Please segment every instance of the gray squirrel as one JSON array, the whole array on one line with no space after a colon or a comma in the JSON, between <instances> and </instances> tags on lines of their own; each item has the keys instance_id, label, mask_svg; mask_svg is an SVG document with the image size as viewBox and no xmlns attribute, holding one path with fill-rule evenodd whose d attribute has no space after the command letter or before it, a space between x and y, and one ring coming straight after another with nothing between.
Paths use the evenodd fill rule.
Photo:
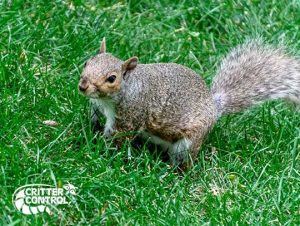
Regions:
<instances>
[{"instance_id":1,"label":"gray squirrel","mask_svg":"<svg viewBox=\"0 0 300 226\"><path fill-rule=\"evenodd\" d=\"M93 57L86 62L79 81L79 89L83 95L89 98L92 104L92 122L96 125L98 121L98 115L93 113L100 110L106 118L104 136L108 137L119 133L136 131L141 136L160 146L168 153L171 163L184 169L191 167L206 136L220 116L231 113L240 111L265 100L283 98L298 103L300 102L300 61L286 54L280 49L276 49L257 40L249 41L231 51L223 60L214 78L211 91L203 80L196 72L182 65L171 63L139 64L137 57L132 57L125 61L121 60L106 52L106 43L104 38L101 45L99 54Z\"/></svg>"}]
</instances>

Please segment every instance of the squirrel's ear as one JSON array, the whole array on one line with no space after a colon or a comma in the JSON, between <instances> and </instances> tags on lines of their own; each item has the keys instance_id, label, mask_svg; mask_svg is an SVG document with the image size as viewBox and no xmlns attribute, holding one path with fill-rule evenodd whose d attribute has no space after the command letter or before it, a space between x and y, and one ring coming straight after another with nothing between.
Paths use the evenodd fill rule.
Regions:
<instances>
[{"instance_id":1,"label":"squirrel's ear","mask_svg":"<svg viewBox=\"0 0 300 226\"><path fill-rule=\"evenodd\" d=\"M122 71L125 72L129 70L130 70L134 69L137 65L138 61L138 59L135 55L134 57L132 57L125 61L122 66Z\"/></svg>"},{"instance_id":2,"label":"squirrel's ear","mask_svg":"<svg viewBox=\"0 0 300 226\"><path fill-rule=\"evenodd\" d=\"M105 53L106 51L106 41L104 36L101 43L101 44L99 53L102 54L100 53Z\"/></svg>"}]
</instances>

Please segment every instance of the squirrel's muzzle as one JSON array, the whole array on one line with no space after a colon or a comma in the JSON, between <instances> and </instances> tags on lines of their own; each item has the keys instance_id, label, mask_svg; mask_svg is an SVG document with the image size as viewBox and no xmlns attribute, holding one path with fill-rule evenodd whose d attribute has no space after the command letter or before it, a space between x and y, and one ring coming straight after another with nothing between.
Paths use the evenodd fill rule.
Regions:
<instances>
[{"instance_id":1,"label":"squirrel's muzzle","mask_svg":"<svg viewBox=\"0 0 300 226\"><path fill-rule=\"evenodd\" d=\"M85 91L86 91L89 86L89 84L87 80L88 79L82 78L84 79L81 79L79 83L79 87L78 87L80 91L84 92Z\"/></svg>"}]
</instances>

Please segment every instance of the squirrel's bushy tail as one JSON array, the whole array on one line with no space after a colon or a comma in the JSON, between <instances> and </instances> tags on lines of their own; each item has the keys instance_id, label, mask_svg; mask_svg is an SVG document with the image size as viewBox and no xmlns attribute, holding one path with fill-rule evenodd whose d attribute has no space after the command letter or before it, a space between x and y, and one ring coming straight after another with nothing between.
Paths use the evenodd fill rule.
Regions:
<instances>
[{"instance_id":1,"label":"squirrel's bushy tail","mask_svg":"<svg viewBox=\"0 0 300 226\"><path fill-rule=\"evenodd\" d=\"M280 98L287 99L300 103L300 60L287 55L280 49L275 49L267 45L265 45L259 40L251 41L234 49L222 62L217 74L214 79L212 87L212 91L217 110L219 115L237 112L250 106L268 99L276 99Z\"/></svg>"}]
</instances>

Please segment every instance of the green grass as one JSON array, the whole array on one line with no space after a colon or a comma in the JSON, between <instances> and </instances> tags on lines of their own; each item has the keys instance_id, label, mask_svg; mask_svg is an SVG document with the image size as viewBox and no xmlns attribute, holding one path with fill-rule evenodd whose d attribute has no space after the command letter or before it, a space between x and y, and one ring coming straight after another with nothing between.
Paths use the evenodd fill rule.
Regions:
<instances>
[{"instance_id":1,"label":"green grass","mask_svg":"<svg viewBox=\"0 0 300 226\"><path fill-rule=\"evenodd\" d=\"M209 85L222 56L233 47L248 37L262 36L271 43L285 42L294 53L300 52L300 3L296 1L213 1L126 1L114 2L83 1L1 0L0 5L0 188L0 224L41 225L99 225L99 223L111 225L121 224L134 225L184 225L193 224L232 225L236 224L281 225L300 225L300 168L299 164L300 134L300 115L293 106L279 101L267 103L244 113L221 118L202 147L195 167L185 175L179 174L162 160L159 153L143 150L132 150L132 158L128 158L127 148L116 151L111 144L93 135L90 126L87 100L78 94L77 85L84 61L97 52L102 37L106 36L108 51L123 59L137 55L142 63L165 62L176 62L190 67L203 76ZM11 198L15 189L28 183L64 184L69 182L78 187L78 195L72 206L59 206L51 217L45 213L26 217L13 208ZM43 125L43 120L56 120L59 124L56 128Z\"/></svg>"}]
</instances>

